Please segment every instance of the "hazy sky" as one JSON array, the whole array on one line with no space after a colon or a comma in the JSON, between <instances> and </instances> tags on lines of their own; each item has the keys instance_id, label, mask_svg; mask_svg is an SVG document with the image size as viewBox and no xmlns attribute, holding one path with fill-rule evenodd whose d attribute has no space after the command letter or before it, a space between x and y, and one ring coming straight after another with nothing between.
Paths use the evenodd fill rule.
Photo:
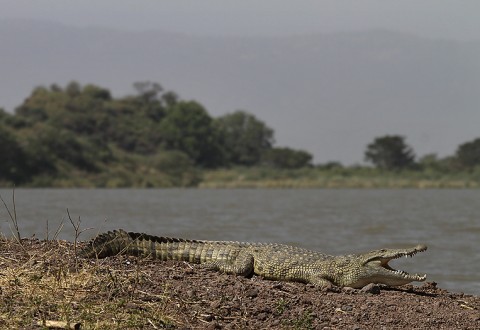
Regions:
<instances>
[{"instance_id":1,"label":"hazy sky","mask_svg":"<svg viewBox=\"0 0 480 330\"><path fill-rule=\"evenodd\" d=\"M235 0L129 0L0 0L0 19L18 19L52 21L75 27L105 27L117 30L159 30L194 35L221 36L280 36L359 31L382 29L430 38L480 42L480 0ZM413 110L418 109L414 117L405 113L400 104L388 105L388 111L374 118L384 125L393 124L388 131L377 132L380 125L349 130L347 134L342 133L356 123L350 116L357 110L368 114L370 104L361 109L345 109L345 118L337 118L341 112L329 110L328 104L321 104L322 118L333 118L338 135L317 131L316 125L319 121L307 109L298 109L304 121L293 131L290 124L297 114L284 118L278 115L280 110L288 112L288 108L269 109L268 105L255 103L255 95L240 95L241 99L252 102L245 105L235 104L218 108L226 112L242 108L257 115L275 130L278 144L310 150L319 161L339 160L348 164L362 161L362 148L374 137L388 132L407 136L419 155L436 151L442 156L452 154L458 145L478 136L477 85L478 79L470 79L473 71L467 69L459 81L475 81L464 88L473 91L462 106L462 96L445 93L433 96L446 104L453 103L452 109L459 107L461 114L456 125L439 111L430 110L421 103L409 104ZM23 77L20 72L38 57L33 45L27 42L14 49L9 49L10 53L30 48L25 65L21 68L14 68L14 73L1 75L5 83L1 91L0 106L11 111L38 84L46 85L64 82L52 68L36 76ZM183 97L196 99L208 106L219 98L215 89L213 96L193 91L183 94L183 90L188 90L188 83L175 85L163 75L147 79L159 81L166 86L180 92ZM71 80L83 82L100 83L95 72L86 77L72 65L61 70ZM438 75L448 82L449 59L443 59L444 52L430 52L431 63L438 63L434 60L439 58ZM404 78L401 71L395 77L387 76L385 84L412 79L422 80L421 72ZM114 83L103 85L115 92L123 82L119 78L120 72L111 72ZM132 72L127 85L139 80L138 66L132 57ZM432 77L424 77L435 91L435 68ZM403 121L407 130L393 132ZM308 85L302 76L296 83L300 86ZM269 100L284 92L273 90ZM5 72L9 62L4 60L0 65ZM477 69L476 56L472 56L471 65ZM404 90L395 90L396 95L403 95ZM355 137L354 132L361 132L363 137ZM479 47L472 43L460 43L469 46ZM0 42L0 61L2 58L2 46ZM305 128L309 125L314 127L309 131ZM2 34L9 35L7 28ZM453 54L452 63L457 63ZM452 47L457 43L446 43ZM343 148L337 153L339 144ZM277 72L267 72L273 76ZM411 99L405 98L403 104ZM321 133L328 135L322 138ZM16 40L13 34L11 40Z\"/></svg>"},{"instance_id":2,"label":"hazy sky","mask_svg":"<svg viewBox=\"0 0 480 330\"><path fill-rule=\"evenodd\" d=\"M0 18L20 18L53 20L76 26L87 26L96 25L133 30L159 29L190 34L223 35L274 35L297 34L356 30L361 29L382 28L436 38L445 38L465 40L480 39L480 1L476 0L455 1L451 0L322 0L176 0L169 1L155 0L81 0L77 1L55 0L0 0Z\"/></svg>"}]
</instances>

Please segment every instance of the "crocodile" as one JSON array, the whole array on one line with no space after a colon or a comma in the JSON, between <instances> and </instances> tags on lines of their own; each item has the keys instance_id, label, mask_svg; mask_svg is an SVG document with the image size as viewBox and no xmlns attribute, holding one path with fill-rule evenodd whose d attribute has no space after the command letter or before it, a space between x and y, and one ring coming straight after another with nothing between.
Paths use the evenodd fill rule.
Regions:
<instances>
[{"instance_id":1,"label":"crocodile","mask_svg":"<svg viewBox=\"0 0 480 330\"><path fill-rule=\"evenodd\" d=\"M404 256L411 257L417 253L425 251L428 247L423 245L402 249L384 249L374 250L366 253L334 256L293 246L274 243L250 243L240 242L195 240L154 236L141 233L127 232L121 229L104 233L91 240L79 253L79 257L88 258L102 258L121 254L137 256L150 257L155 259L184 261L197 264L207 268L231 274L246 276L259 275L267 279L285 281L294 281L313 284L318 287L326 288L334 286L343 287L361 288L371 283L382 284L389 286L399 286L415 281L426 281L426 275L410 274L404 271L394 269L388 264L392 259L396 259Z\"/></svg>"}]
</instances>

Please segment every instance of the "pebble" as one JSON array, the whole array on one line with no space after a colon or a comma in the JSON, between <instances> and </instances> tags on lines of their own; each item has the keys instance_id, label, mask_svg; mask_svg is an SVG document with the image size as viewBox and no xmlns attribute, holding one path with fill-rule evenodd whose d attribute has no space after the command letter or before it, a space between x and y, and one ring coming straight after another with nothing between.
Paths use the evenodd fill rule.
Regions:
<instances>
[{"instance_id":1,"label":"pebble","mask_svg":"<svg viewBox=\"0 0 480 330\"><path fill-rule=\"evenodd\" d=\"M196 292L193 290L188 290L186 293L187 297L192 298L196 295Z\"/></svg>"},{"instance_id":2,"label":"pebble","mask_svg":"<svg viewBox=\"0 0 480 330\"><path fill-rule=\"evenodd\" d=\"M210 305L211 308L216 309L220 307L221 305L221 304L220 300L215 300L217 301L213 301Z\"/></svg>"},{"instance_id":3,"label":"pebble","mask_svg":"<svg viewBox=\"0 0 480 330\"><path fill-rule=\"evenodd\" d=\"M223 328L221 326L221 325L216 322L214 322L210 324L205 328L208 330L214 330Z\"/></svg>"},{"instance_id":4,"label":"pebble","mask_svg":"<svg viewBox=\"0 0 480 330\"><path fill-rule=\"evenodd\" d=\"M259 313L256 317L258 320L263 321L267 319L267 314L265 313Z\"/></svg>"},{"instance_id":5,"label":"pebble","mask_svg":"<svg viewBox=\"0 0 480 330\"><path fill-rule=\"evenodd\" d=\"M254 288L249 290L246 292L247 297L254 298L256 298L257 297L259 292L258 289Z\"/></svg>"},{"instance_id":6,"label":"pebble","mask_svg":"<svg viewBox=\"0 0 480 330\"><path fill-rule=\"evenodd\" d=\"M355 293L356 291L357 290L351 287L343 287L342 290L343 292L348 293Z\"/></svg>"},{"instance_id":7,"label":"pebble","mask_svg":"<svg viewBox=\"0 0 480 330\"><path fill-rule=\"evenodd\" d=\"M363 287L360 291L364 293L379 294L380 292L380 287L378 285L371 283Z\"/></svg>"},{"instance_id":8,"label":"pebble","mask_svg":"<svg viewBox=\"0 0 480 330\"><path fill-rule=\"evenodd\" d=\"M350 305L342 305L341 308L342 311L344 311L348 312L353 310L353 307Z\"/></svg>"}]
</instances>

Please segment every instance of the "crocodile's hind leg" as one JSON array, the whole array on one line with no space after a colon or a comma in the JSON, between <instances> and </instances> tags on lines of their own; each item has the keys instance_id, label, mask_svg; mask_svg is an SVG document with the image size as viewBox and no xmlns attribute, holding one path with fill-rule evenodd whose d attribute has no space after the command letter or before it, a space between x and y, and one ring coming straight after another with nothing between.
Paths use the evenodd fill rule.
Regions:
<instances>
[{"instance_id":1,"label":"crocodile's hind leg","mask_svg":"<svg viewBox=\"0 0 480 330\"><path fill-rule=\"evenodd\" d=\"M254 258L252 254L245 252L240 252L232 262L232 260L222 259L212 260L203 263L199 266L231 274L246 276L252 275L254 270Z\"/></svg>"},{"instance_id":2,"label":"crocodile's hind leg","mask_svg":"<svg viewBox=\"0 0 480 330\"><path fill-rule=\"evenodd\" d=\"M309 278L308 277L308 282L312 284L317 287L324 289L331 289L334 285L333 283L326 279L318 276L313 276Z\"/></svg>"}]
</instances>

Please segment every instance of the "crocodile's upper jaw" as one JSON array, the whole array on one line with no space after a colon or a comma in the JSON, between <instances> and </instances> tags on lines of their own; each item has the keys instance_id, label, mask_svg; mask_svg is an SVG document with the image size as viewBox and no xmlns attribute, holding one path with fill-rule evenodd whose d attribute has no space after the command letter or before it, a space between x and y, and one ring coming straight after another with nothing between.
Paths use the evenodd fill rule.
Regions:
<instances>
[{"instance_id":1,"label":"crocodile's upper jaw","mask_svg":"<svg viewBox=\"0 0 480 330\"><path fill-rule=\"evenodd\" d=\"M406 284L415 281L425 281L427 277L426 275L410 274L404 271L392 268L388 263L392 260L405 256L406 257L413 257L416 253L426 251L428 246L422 245L416 245L418 246L408 249L384 249L370 252L364 255L365 259L357 278L350 286L357 288L362 287L370 283L375 283L384 284L390 286L397 286Z\"/></svg>"}]
</instances>

